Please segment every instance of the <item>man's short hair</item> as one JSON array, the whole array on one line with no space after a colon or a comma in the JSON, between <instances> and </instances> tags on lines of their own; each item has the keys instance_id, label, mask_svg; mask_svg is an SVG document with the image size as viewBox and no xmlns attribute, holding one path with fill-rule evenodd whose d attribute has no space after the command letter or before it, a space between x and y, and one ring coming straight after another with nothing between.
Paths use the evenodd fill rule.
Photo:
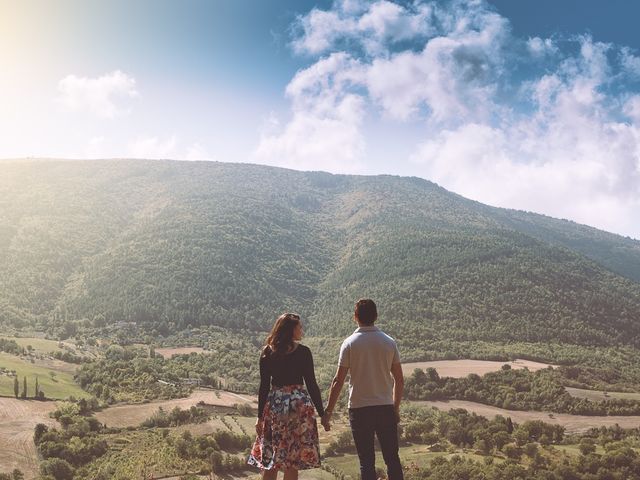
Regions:
<instances>
[{"instance_id":1,"label":"man's short hair","mask_svg":"<svg viewBox=\"0 0 640 480\"><path fill-rule=\"evenodd\" d=\"M377 310L376 305L373 300L369 299L359 299L356 304L354 312L355 316L361 324L366 325L373 325L377 318Z\"/></svg>"}]
</instances>

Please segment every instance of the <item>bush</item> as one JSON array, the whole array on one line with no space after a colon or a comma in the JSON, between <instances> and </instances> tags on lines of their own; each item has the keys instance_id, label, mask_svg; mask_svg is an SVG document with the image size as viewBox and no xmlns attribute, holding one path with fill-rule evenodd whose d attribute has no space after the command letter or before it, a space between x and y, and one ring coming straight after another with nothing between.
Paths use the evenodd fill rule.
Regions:
<instances>
[{"instance_id":1,"label":"bush","mask_svg":"<svg viewBox=\"0 0 640 480\"><path fill-rule=\"evenodd\" d=\"M514 444L508 444L504 446L502 450L505 455L510 459L519 460L521 456L522 452L521 448Z\"/></svg>"},{"instance_id":2,"label":"bush","mask_svg":"<svg viewBox=\"0 0 640 480\"><path fill-rule=\"evenodd\" d=\"M584 438L580 440L579 447L580 452L584 455L587 455L595 452L596 448L595 444L593 440L588 438Z\"/></svg>"},{"instance_id":3,"label":"bush","mask_svg":"<svg viewBox=\"0 0 640 480\"><path fill-rule=\"evenodd\" d=\"M42 475L48 475L52 477L56 480L73 480L74 471L73 467L66 461L58 458L51 458L46 460L42 463L40 467L40 471Z\"/></svg>"},{"instance_id":4,"label":"bush","mask_svg":"<svg viewBox=\"0 0 640 480\"><path fill-rule=\"evenodd\" d=\"M24 474L18 469L14 469L11 474L7 473L0 473L0 480L24 480Z\"/></svg>"}]
</instances>

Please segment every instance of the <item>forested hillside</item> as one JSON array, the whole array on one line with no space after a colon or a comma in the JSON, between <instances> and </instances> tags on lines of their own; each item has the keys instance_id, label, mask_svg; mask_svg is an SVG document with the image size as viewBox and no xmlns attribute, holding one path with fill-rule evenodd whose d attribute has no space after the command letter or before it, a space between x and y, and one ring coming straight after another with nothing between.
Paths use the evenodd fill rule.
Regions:
<instances>
[{"instance_id":1,"label":"forested hillside","mask_svg":"<svg viewBox=\"0 0 640 480\"><path fill-rule=\"evenodd\" d=\"M164 334L199 325L265 329L282 310L300 311L312 331L341 334L353 329L349 321L354 300L365 295L378 300L381 319L392 332L421 343L432 339L545 342L551 340L590 345L640 345L640 242L569 222L533 214L489 207L463 198L422 179L385 176L352 176L300 172L256 165L208 162L114 161L20 161L0 163L0 324L15 329L34 327L69 335L77 328L93 328L125 321L148 326L149 331Z\"/></svg>"}]
</instances>

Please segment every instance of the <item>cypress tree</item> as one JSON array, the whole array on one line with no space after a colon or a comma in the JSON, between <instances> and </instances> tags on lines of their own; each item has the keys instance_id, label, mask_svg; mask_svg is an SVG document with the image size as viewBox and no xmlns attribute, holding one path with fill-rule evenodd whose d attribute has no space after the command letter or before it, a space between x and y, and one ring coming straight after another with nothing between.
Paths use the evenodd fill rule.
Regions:
<instances>
[{"instance_id":1,"label":"cypress tree","mask_svg":"<svg viewBox=\"0 0 640 480\"><path fill-rule=\"evenodd\" d=\"M509 434L513 433L514 428L513 425L511 418L512 417L507 417L507 431Z\"/></svg>"},{"instance_id":2,"label":"cypress tree","mask_svg":"<svg viewBox=\"0 0 640 480\"><path fill-rule=\"evenodd\" d=\"M21 394L21 398L26 399L27 397L27 380L25 375L23 378L23 390Z\"/></svg>"},{"instance_id":3,"label":"cypress tree","mask_svg":"<svg viewBox=\"0 0 640 480\"><path fill-rule=\"evenodd\" d=\"M19 395L19 382L16 373L16 375L14 378L14 394L17 399Z\"/></svg>"},{"instance_id":4,"label":"cypress tree","mask_svg":"<svg viewBox=\"0 0 640 480\"><path fill-rule=\"evenodd\" d=\"M35 385L35 389L34 398L39 398L39 389L38 378L36 375Z\"/></svg>"}]
</instances>

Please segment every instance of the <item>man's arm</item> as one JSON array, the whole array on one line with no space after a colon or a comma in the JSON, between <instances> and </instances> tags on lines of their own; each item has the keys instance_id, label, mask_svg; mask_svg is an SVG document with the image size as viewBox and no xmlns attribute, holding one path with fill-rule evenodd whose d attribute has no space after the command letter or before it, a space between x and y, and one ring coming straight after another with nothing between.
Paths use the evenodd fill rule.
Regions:
<instances>
[{"instance_id":1,"label":"man's arm","mask_svg":"<svg viewBox=\"0 0 640 480\"><path fill-rule=\"evenodd\" d=\"M404 378L402 370L401 363L393 363L391 367L391 373L394 379L393 397L394 403L394 407L396 414L396 418L399 423L399 411L400 403L402 398L404 385Z\"/></svg>"},{"instance_id":2,"label":"man's arm","mask_svg":"<svg viewBox=\"0 0 640 480\"><path fill-rule=\"evenodd\" d=\"M328 402L325 410L325 414L322 418L321 422L326 431L330 431L330 420L335 406L345 381L348 371L348 367L339 366L331 384Z\"/></svg>"}]
</instances>

